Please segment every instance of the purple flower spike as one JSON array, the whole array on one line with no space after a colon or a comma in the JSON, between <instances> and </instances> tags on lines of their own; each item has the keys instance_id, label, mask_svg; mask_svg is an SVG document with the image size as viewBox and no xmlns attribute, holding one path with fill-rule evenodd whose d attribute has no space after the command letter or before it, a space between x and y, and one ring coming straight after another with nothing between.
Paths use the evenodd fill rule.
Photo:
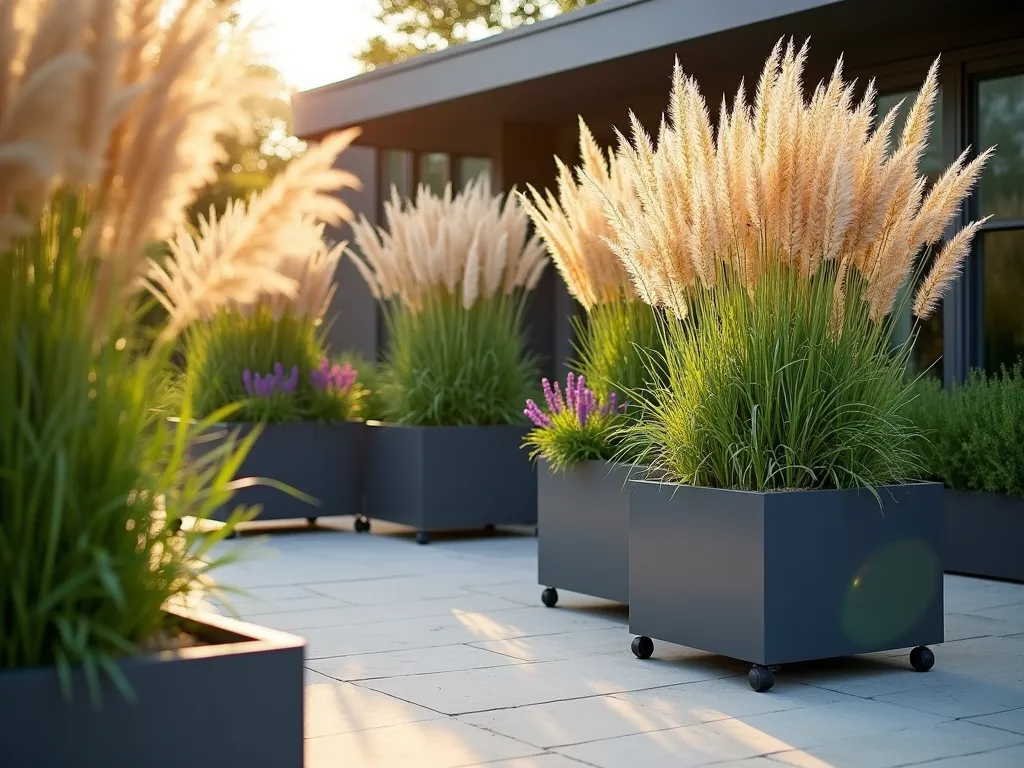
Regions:
<instances>
[{"instance_id":1,"label":"purple flower spike","mask_svg":"<svg viewBox=\"0 0 1024 768\"><path fill-rule=\"evenodd\" d=\"M553 390L552 389L549 380L544 377L541 381L543 391L549 410L553 413L558 413L560 409Z\"/></svg>"},{"instance_id":2,"label":"purple flower spike","mask_svg":"<svg viewBox=\"0 0 1024 768\"><path fill-rule=\"evenodd\" d=\"M535 401L531 399L527 401L524 413L537 427L546 428L551 426L551 421L549 417L540 410Z\"/></svg>"},{"instance_id":3,"label":"purple flower spike","mask_svg":"<svg viewBox=\"0 0 1024 768\"><path fill-rule=\"evenodd\" d=\"M242 374L243 385L246 393L250 397L254 395L255 391L253 387L253 381L251 369L245 369Z\"/></svg>"},{"instance_id":4,"label":"purple flower spike","mask_svg":"<svg viewBox=\"0 0 1024 768\"><path fill-rule=\"evenodd\" d=\"M576 411L576 401L578 392L575 383L575 375L573 372L569 372L566 383L565 400L567 408L571 411Z\"/></svg>"},{"instance_id":5,"label":"purple flower spike","mask_svg":"<svg viewBox=\"0 0 1024 768\"><path fill-rule=\"evenodd\" d=\"M565 403L558 381L553 386L554 398L556 407L553 411L553 413L560 413L566 408Z\"/></svg>"},{"instance_id":6,"label":"purple flower spike","mask_svg":"<svg viewBox=\"0 0 1024 768\"><path fill-rule=\"evenodd\" d=\"M607 404L602 410L602 415L614 414L617 409L617 396L615 392L609 393Z\"/></svg>"}]
</instances>

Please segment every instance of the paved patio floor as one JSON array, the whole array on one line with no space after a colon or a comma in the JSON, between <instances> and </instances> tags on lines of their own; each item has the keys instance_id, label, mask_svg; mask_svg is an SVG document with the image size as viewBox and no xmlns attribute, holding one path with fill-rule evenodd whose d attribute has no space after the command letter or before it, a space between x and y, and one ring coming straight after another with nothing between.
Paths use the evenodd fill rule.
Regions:
<instances>
[{"instance_id":1,"label":"paved patio floor","mask_svg":"<svg viewBox=\"0 0 1024 768\"><path fill-rule=\"evenodd\" d=\"M307 638L307 764L309 768L453 768L472 765L493 768L677 768L712 764L758 768L781 766L879 768L906 766L1017 768L1024 766L1024 586L946 576L946 644L935 647L936 667L926 675L912 672L905 651L782 668L772 691L756 695L746 684L748 665L657 641L654 658L642 662L632 656L625 608L563 591L556 609L542 607L536 577L536 538L520 535L437 538L428 546L418 546L409 535L375 522L373 534L354 535L350 520L339 520L317 530L277 526L262 544L247 536L223 546L253 545L252 559L219 572L219 581L246 589L250 596L233 600L240 615L261 624L293 632Z\"/></svg>"}]
</instances>

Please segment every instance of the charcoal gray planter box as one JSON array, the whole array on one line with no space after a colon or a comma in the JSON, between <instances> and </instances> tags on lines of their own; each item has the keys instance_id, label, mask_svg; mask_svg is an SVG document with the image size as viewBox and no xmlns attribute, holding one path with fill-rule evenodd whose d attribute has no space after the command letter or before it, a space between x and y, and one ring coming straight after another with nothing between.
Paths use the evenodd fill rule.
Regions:
<instances>
[{"instance_id":1,"label":"charcoal gray planter box","mask_svg":"<svg viewBox=\"0 0 1024 768\"><path fill-rule=\"evenodd\" d=\"M537 520L537 492L536 469L521 446L530 428L516 425L448 427L395 425L367 421L366 517L412 526L420 543L427 543L432 531L481 528L498 525L535 525Z\"/></svg>"},{"instance_id":2,"label":"charcoal gray planter box","mask_svg":"<svg viewBox=\"0 0 1024 768\"><path fill-rule=\"evenodd\" d=\"M537 493L538 529L538 582L547 588L559 588L623 603L628 602L629 550L629 495L626 479L640 471L629 465L597 461L584 462L564 472L553 472L547 462L539 461L538 466ZM551 606L557 601L557 592L544 591L543 601Z\"/></svg>"},{"instance_id":3,"label":"charcoal gray planter box","mask_svg":"<svg viewBox=\"0 0 1024 768\"><path fill-rule=\"evenodd\" d=\"M629 592L630 632L644 637L634 641L634 653L650 656L650 637L766 666L939 643L944 639L941 518L943 488L936 482L879 487L884 510L868 490L835 490L758 493L630 481ZM934 659L927 648L915 651L914 668L929 668Z\"/></svg>"},{"instance_id":4,"label":"charcoal gray planter box","mask_svg":"<svg viewBox=\"0 0 1024 768\"><path fill-rule=\"evenodd\" d=\"M115 663L132 687L136 700L130 703L105 679L102 684L101 706L97 710L90 701L82 671L72 672L73 698L68 702L62 697L55 668L38 668L0 672L0 765L45 768L219 768L226 766L273 766L277 768L303 767L304 706L303 639L219 616L174 610L192 633L213 644L130 658Z\"/></svg>"},{"instance_id":5,"label":"charcoal gray planter box","mask_svg":"<svg viewBox=\"0 0 1024 768\"><path fill-rule=\"evenodd\" d=\"M996 579L1024 582L1024 499L996 493L947 490L944 494L943 514L944 568L947 572Z\"/></svg>"},{"instance_id":6,"label":"charcoal gray planter box","mask_svg":"<svg viewBox=\"0 0 1024 768\"><path fill-rule=\"evenodd\" d=\"M320 516L362 515L363 509L363 484L365 460L365 423L355 421L338 423L314 422L296 422L266 425L236 474L236 478L268 478L287 485L319 501L319 507L272 487L257 485L240 489L233 496L230 503L216 510L209 519L225 521L239 504L247 507L258 505L262 508L257 520L314 519ZM190 449L194 455L212 450L238 429L241 440L256 426L251 423L221 424L199 439Z\"/></svg>"}]
</instances>

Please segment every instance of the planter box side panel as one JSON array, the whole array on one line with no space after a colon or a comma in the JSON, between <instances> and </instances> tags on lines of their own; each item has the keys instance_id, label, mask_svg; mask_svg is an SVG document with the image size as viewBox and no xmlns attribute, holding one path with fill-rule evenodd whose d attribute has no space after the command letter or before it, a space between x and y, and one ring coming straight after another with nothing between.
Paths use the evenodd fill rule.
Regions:
<instances>
[{"instance_id":1,"label":"planter box side panel","mask_svg":"<svg viewBox=\"0 0 1024 768\"><path fill-rule=\"evenodd\" d=\"M756 661L764 655L764 521L763 498L757 494L745 494L681 486L663 486L650 482L629 483L629 599L631 632L739 659Z\"/></svg>"},{"instance_id":2,"label":"planter box side panel","mask_svg":"<svg viewBox=\"0 0 1024 768\"><path fill-rule=\"evenodd\" d=\"M880 488L883 508L870 492L858 490L765 494L765 658L758 663L778 664L943 642L943 609L940 526L941 487L934 483Z\"/></svg>"},{"instance_id":3,"label":"planter box side panel","mask_svg":"<svg viewBox=\"0 0 1024 768\"><path fill-rule=\"evenodd\" d=\"M423 529L424 489L425 468L424 463L424 428L387 425L367 426L366 513L368 517L412 526L418 529Z\"/></svg>"},{"instance_id":4,"label":"planter box side panel","mask_svg":"<svg viewBox=\"0 0 1024 768\"><path fill-rule=\"evenodd\" d=\"M943 563L945 571L970 576L1024 582L1024 499L998 494L980 492L945 490L943 505Z\"/></svg>"},{"instance_id":5,"label":"planter box side panel","mask_svg":"<svg viewBox=\"0 0 1024 768\"><path fill-rule=\"evenodd\" d=\"M228 765L272 765L276 768L300 768L303 764L303 648L280 648L224 656L129 663L122 667L138 699L129 704L110 684L104 684L102 709L96 711L90 703L81 674L74 675L74 699L69 704L61 698L56 671L47 669L0 673L0 747L6 765L46 768L133 768L144 765L148 768L217 768ZM177 743L168 742L169 733L181 736Z\"/></svg>"},{"instance_id":6,"label":"planter box side panel","mask_svg":"<svg viewBox=\"0 0 1024 768\"><path fill-rule=\"evenodd\" d=\"M280 490L265 486L255 486L238 490L229 504L215 512L212 519L223 520L239 505L249 506L260 505L262 509L256 520L275 520L327 516L355 515L362 512L364 435L364 424L356 422L334 424L307 422L266 425L237 474L238 478L253 477L271 478L319 500L320 506L309 504ZM242 426L242 435L247 434L251 427ZM207 444L211 447L222 442L218 440ZM226 424L228 431L238 427Z\"/></svg>"},{"instance_id":7,"label":"planter box side panel","mask_svg":"<svg viewBox=\"0 0 1024 768\"><path fill-rule=\"evenodd\" d=\"M628 601L629 551L629 490L625 482L632 471L632 467L591 460L563 473L553 473L546 463L538 463L538 580L541 585L555 587L623 603Z\"/></svg>"},{"instance_id":8,"label":"planter box side panel","mask_svg":"<svg viewBox=\"0 0 1024 768\"><path fill-rule=\"evenodd\" d=\"M427 428L424 433L423 468L423 530L482 528L487 525L531 525L537 522L537 499L536 468L521 445L528 429L517 426Z\"/></svg>"}]
</instances>

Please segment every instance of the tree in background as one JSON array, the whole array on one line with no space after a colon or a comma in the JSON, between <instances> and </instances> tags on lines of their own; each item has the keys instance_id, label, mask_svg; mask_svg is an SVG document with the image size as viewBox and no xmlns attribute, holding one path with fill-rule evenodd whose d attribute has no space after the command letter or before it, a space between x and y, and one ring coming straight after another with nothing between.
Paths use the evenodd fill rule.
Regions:
<instances>
[{"instance_id":1,"label":"tree in background","mask_svg":"<svg viewBox=\"0 0 1024 768\"><path fill-rule=\"evenodd\" d=\"M370 70L464 42L473 37L478 37L541 20L560 13L595 4L598 0L379 0L380 8L377 19L393 30L393 34L371 38L362 52L357 55L366 70Z\"/></svg>"},{"instance_id":2,"label":"tree in background","mask_svg":"<svg viewBox=\"0 0 1024 768\"><path fill-rule=\"evenodd\" d=\"M250 114L252 129L250 135L241 139L233 137L221 137L227 158L217 166L218 178L199 193L189 212L192 222L196 224L199 214L207 218L211 204L220 215L230 198L247 199L252 193L262 190L287 163L302 152L306 145L290 133L291 112L289 87L279 72L266 64L253 62L249 68L256 76L269 79L277 85L267 91L274 95L249 98L243 104Z\"/></svg>"}]
</instances>

